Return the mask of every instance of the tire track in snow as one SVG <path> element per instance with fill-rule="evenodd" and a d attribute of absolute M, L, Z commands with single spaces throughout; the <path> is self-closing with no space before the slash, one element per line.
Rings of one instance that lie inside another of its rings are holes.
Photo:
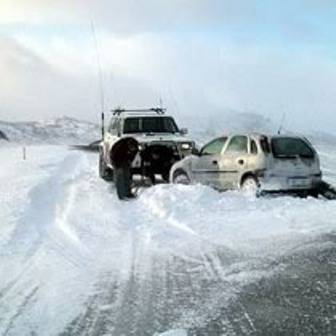
<path fill-rule="evenodd" d="M 44 241 L 52 239 L 51 232 L 57 225 L 59 218 L 63 216 L 62 212 L 66 210 L 67 206 L 63 206 L 69 201 L 69 187 L 81 178 L 82 171 L 79 166 L 83 163 L 82 156 L 71 154 L 66 156 L 64 160 L 54 169 L 49 169 L 49 176 L 29 192 L 29 204 L 24 214 L 22 219 L 18 222 L 9 242 L 5 249 L 16 251 L 18 249 L 21 254 L 23 253 L 27 259 L 33 256 Z M 21 247 L 26 251 L 20 251 Z"/>
<path fill-rule="evenodd" d="M 10 332 L 15 323 L 16 320 L 20 317 L 23 312 L 29 305 L 34 299 L 35 296 L 38 290 L 38 287 L 35 287 L 28 291 L 28 292 L 15 312 L 11 318 L 10 316 L 7 326 L 3 333 L 3 336 L 7 336 Z"/>

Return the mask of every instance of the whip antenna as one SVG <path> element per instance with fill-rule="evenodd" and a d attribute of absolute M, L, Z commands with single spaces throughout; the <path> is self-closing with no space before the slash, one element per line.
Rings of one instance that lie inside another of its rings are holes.
<path fill-rule="evenodd" d="M 282 116 L 282 117 L 279 128 L 277 134 L 280 135 L 286 118 L 286 112 L 284 112 Z"/>
<path fill-rule="evenodd" d="M 105 122 L 105 100 L 103 82 L 103 75 L 101 62 L 99 52 L 98 43 L 95 28 L 93 21 L 91 21 L 91 28 L 94 41 L 96 57 L 96 59 L 98 70 L 99 86 L 100 90 L 100 94 L 101 114 L 101 129 L 102 139 L 104 139 L 105 129 L 104 120 Z"/>

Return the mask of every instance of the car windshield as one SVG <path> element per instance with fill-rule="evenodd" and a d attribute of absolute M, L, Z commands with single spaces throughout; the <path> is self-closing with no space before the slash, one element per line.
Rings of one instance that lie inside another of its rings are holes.
<path fill-rule="evenodd" d="M 125 119 L 124 124 L 124 133 L 177 133 L 178 129 L 174 120 L 170 117 L 133 117 Z"/>
<path fill-rule="evenodd" d="M 294 157 L 298 156 L 312 158 L 314 157 L 314 153 L 310 146 L 306 142 L 301 139 L 297 138 L 285 137 L 279 138 L 273 138 L 271 141 L 272 151 L 275 157 Z"/>
<path fill-rule="evenodd" d="M 211 141 L 211 142 L 204 146 L 202 150 L 201 151 L 201 155 L 211 155 L 220 154 L 227 140 L 227 137 L 223 137 L 216 139 Z"/>

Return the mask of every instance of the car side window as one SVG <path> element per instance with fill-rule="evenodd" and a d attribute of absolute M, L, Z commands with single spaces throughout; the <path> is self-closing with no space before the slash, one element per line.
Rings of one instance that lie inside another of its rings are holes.
<path fill-rule="evenodd" d="M 248 151 L 248 146 L 247 148 L 248 142 L 248 138 L 245 136 L 234 136 L 230 141 L 226 150 L 226 153 L 247 153 Z"/>
<path fill-rule="evenodd" d="M 209 144 L 205 145 L 201 151 L 201 155 L 211 155 L 220 154 L 227 140 L 227 137 L 221 137 L 210 142 Z"/>
<path fill-rule="evenodd" d="M 270 153 L 270 147 L 268 139 L 266 136 L 262 136 L 264 137 L 261 137 L 260 142 L 261 147 L 264 153 Z"/>
<path fill-rule="evenodd" d="M 254 155 L 258 154 L 258 150 L 257 145 L 255 141 L 255 140 L 252 139 L 251 142 L 251 154 L 255 154 Z"/>

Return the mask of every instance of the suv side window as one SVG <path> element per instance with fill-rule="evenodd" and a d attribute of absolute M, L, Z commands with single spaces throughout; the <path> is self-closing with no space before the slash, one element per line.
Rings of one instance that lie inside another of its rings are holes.
<path fill-rule="evenodd" d="M 257 145 L 255 141 L 256 140 L 251 139 L 251 154 L 255 154 L 254 155 L 258 154 L 258 150 Z"/>
<path fill-rule="evenodd" d="M 230 141 L 226 150 L 226 153 L 247 153 L 248 151 L 248 138 L 245 136 L 234 136 Z"/>
<path fill-rule="evenodd" d="M 108 130 L 112 135 L 118 135 L 118 131 L 119 121 L 117 118 L 113 118 L 110 123 Z"/>
<path fill-rule="evenodd" d="M 221 137 L 210 142 L 209 144 L 205 145 L 201 151 L 201 155 L 211 155 L 220 154 L 227 140 L 227 137 Z"/>
<path fill-rule="evenodd" d="M 114 134 L 115 132 L 115 128 L 116 120 L 118 119 L 114 118 L 112 119 L 111 120 L 108 130 L 111 134 Z"/>

